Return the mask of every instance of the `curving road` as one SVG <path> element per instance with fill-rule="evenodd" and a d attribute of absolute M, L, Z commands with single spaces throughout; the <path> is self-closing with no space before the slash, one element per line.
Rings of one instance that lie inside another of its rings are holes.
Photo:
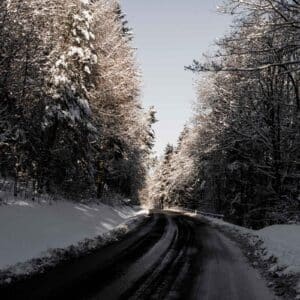
<path fill-rule="evenodd" d="M 0 299 L 100 299 L 104 300 L 125 299 L 190 299 L 213 300 L 267 300 L 276 299 L 255 270 L 250 267 L 238 246 L 216 230 L 197 219 L 174 213 L 165 213 L 157 212 L 151 214 L 143 226 L 125 237 L 122 241 L 113 244 L 83 258 L 62 265 L 43 275 L 18 284 L 9 289 L 0 291 Z"/>

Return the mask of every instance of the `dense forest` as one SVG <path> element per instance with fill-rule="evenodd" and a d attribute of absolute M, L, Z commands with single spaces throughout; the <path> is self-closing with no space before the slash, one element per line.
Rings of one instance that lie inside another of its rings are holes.
<path fill-rule="evenodd" d="M 142 109 L 140 101 L 140 73 L 135 60 L 135 52 L 131 45 L 132 35 L 119 5 L 118 1 L 56 0 L 1 0 L 0 6 L 0 177 L 14 182 L 15 192 L 24 187 L 39 193 L 59 194 L 69 198 L 76 199 L 91 197 L 102 197 L 105 192 L 117 193 L 137 201 L 139 190 L 143 187 L 154 137 L 151 126 L 155 119 L 155 112 L 151 108 L 148 113 Z"/>
<path fill-rule="evenodd" d="M 241 225 L 256 228 L 275 223 L 283 223 L 296 220 L 300 213 L 300 2 L 295 0 L 226 0 L 219 10 L 235 16 L 230 32 L 217 41 L 215 53 L 205 55 L 201 61 L 194 60 L 186 69 L 200 75 L 197 84 L 197 97 L 192 118 L 183 129 L 176 146 L 167 145 L 164 156 L 147 180 L 147 173 L 152 161 L 151 156 L 154 139 L 152 124 L 156 121 L 154 108 L 144 112 L 140 100 L 141 75 L 135 59 L 135 51 L 132 45 L 132 34 L 118 1 L 56 0 L 2 0 L 0 7 L 0 182 L 13 182 L 15 195 L 24 188 L 37 193 L 58 194 L 71 199 L 100 198 L 109 193 L 115 193 L 138 201 L 141 195 L 143 200 L 160 207 L 179 206 L 224 214 L 227 219 Z"/>
<path fill-rule="evenodd" d="M 300 35 L 300 2 L 295 0 L 229 0 L 219 9 L 224 13 L 234 15 L 234 20 L 230 32 L 216 42 L 217 49 L 213 54 L 205 55 L 202 61 L 195 61 L 186 69 L 200 74 L 197 86 L 198 95 L 192 120 L 186 125 L 175 147 L 168 145 L 163 158 L 150 181 L 150 194 L 153 205 L 166 207 L 175 206 L 221 213 L 229 220 L 237 224 L 254 228 L 259 228 L 270 224 L 291 222 L 299 219 L 300 213 Z"/>

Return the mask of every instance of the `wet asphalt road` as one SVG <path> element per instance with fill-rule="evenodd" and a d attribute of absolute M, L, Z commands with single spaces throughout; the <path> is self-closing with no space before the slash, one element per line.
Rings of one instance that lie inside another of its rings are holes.
<path fill-rule="evenodd" d="M 276 299 L 266 286 L 265 282 L 259 275 L 248 263 L 238 246 L 219 232 L 200 220 L 179 214 L 165 212 L 167 213 L 154 213 L 149 216 L 143 225 L 135 231 L 125 236 L 123 240 L 112 244 L 97 251 L 85 257 L 61 265 L 47 273 L 18 284 L 9 289 L 0 290 L 0 299 L 101 299 L 105 300 L 124 299 L 190 299 L 213 300 L 267 300 Z"/>

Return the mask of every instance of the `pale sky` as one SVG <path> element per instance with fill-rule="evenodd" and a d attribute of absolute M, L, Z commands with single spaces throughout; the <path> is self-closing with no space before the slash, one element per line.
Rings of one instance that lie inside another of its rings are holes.
<path fill-rule="evenodd" d="M 134 45 L 137 49 L 137 57 L 143 76 L 143 84 L 142 99 L 144 107 L 155 106 L 159 122 L 154 126 L 156 137 L 155 151 L 161 155 L 167 143 L 175 144 L 182 129 L 187 120 L 191 117 L 192 113 L 191 107 L 196 95 L 194 84 L 195 76 L 190 72 L 184 71 L 184 66 L 191 64 L 192 60 L 201 58 L 202 53 L 209 51 L 212 47 L 214 40 L 230 29 L 230 17 L 216 13 L 216 8 L 220 0 L 121 0 L 121 4 L 129 22 L 129 26 L 133 28 L 134 36 Z"/>

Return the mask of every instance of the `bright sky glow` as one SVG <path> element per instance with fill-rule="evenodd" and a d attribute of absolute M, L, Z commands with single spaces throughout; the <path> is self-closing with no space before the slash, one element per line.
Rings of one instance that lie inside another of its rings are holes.
<path fill-rule="evenodd" d="M 184 70 L 184 66 L 189 65 L 194 58 L 199 59 L 203 53 L 211 50 L 214 40 L 219 37 L 229 29 L 230 17 L 218 14 L 216 8 L 220 1 L 216 0 L 129 0 L 121 0 L 121 5 L 134 32 L 134 45 L 137 49 L 138 60 L 143 74 L 143 91 L 142 100 L 145 108 L 154 105 L 158 112 L 157 117 L 160 121 L 155 125 L 156 139 L 155 149 L 159 155 L 163 152 L 165 145 L 169 142 L 175 144 L 184 124 L 191 117 L 191 107 L 195 98 L 194 75 Z"/>

